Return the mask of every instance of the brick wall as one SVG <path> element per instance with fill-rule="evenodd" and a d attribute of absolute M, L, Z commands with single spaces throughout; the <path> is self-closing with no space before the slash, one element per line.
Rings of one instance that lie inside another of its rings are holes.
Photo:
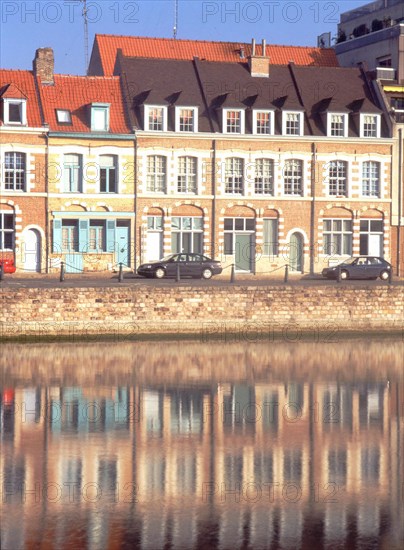
<path fill-rule="evenodd" d="M 275 334 L 282 334 L 290 341 L 295 341 L 308 332 L 314 339 L 318 334 L 341 335 L 354 331 L 367 332 L 401 332 L 404 336 L 404 288 L 397 286 L 339 285 L 323 287 L 272 286 L 260 287 L 246 286 L 204 287 L 178 286 L 174 287 L 120 286 L 104 288 L 3 289 L 0 295 L 0 329 L 3 337 L 23 338 L 29 335 L 33 338 L 49 335 L 82 338 L 104 334 L 130 337 L 167 334 L 176 335 L 192 334 L 207 340 L 221 338 L 237 333 L 256 338 L 260 337 L 269 338 Z"/>

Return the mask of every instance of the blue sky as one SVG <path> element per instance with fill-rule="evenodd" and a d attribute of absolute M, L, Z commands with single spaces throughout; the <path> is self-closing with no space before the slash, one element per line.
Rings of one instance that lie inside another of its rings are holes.
<path fill-rule="evenodd" d="M 324 1 L 309 0 L 291 1 L 287 0 L 233 1 L 179 0 L 179 7 L 177 39 L 189 39 L 250 42 L 253 37 L 260 41 L 264 38 L 271 44 L 298 45 L 317 45 L 317 36 L 325 32 L 331 32 L 331 37 L 336 35 L 339 17 L 342 12 L 367 3 L 363 1 L 346 0 Z M 56 73 L 85 74 L 84 31 L 82 12 L 83 3 L 79 0 L 0 0 L 0 64 L 1 68 L 30 69 L 35 51 L 38 47 L 52 47 L 55 52 L 55 69 Z M 89 25 L 89 52 L 90 56 L 95 33 L 163 37 L 171 38 L 173 34 L 174 18 L 174 0 L 87 0 Z"/>

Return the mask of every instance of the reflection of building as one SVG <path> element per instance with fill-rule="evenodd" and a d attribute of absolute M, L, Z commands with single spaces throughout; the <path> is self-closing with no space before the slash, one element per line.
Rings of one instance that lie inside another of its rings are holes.
<path fill-rule="evenodd" d="M 174 386 L 129 386 L 105 388 L 52 387 L 5 390 L 1 397 L 2 478 L 7 481 L 2 490 L 2 540 L 11 548 L 21 547 L 29 540 L 38 542 L 49 536 L 60 542 L 78 544 L 83 537 L 97 548 L 118 547 L 131 539 L 140 548 L 161 548 L 169 539 L 173 547 L 192 546 L 214 529 L 219 547 L 237 546 L 244 539 L 253 548 L 267 547 L 276 540 L 282 545 L 297 547 L 311 536 L 304 527 L 313 520 L 312 508 L 324 510 L 323 535 L 328 544 L 344 544 L 354 520 L 357 534 L 366 541 L 380 536 L 382 516 L 387 517 L 392 531 L 383 535 L 390 549 L 401 537 L 399 511 L 402 444 L 399 438 L 401 387 L 396 383 L 335 383 L 275 382 L 255 385 L 235 384 L 181 388 Z"/>

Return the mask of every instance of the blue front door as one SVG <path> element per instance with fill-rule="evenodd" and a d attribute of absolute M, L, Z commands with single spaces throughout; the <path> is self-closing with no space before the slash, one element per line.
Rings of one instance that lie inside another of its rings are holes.
<path fill-rule="evenodd" d="M 118 222 L 116 228 L 116 260 L 117 264 L 122 263 L 125 268 L 125 266 L 130 267 L 130 230 L 129 223 L 123 222 Z"/>

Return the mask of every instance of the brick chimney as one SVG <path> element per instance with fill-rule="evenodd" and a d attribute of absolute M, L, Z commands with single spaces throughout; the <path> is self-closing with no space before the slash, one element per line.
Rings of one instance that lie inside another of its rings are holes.
<path fill-rule="evenodd" d="M 49 47 L 46 48 L 40 48 L 36 50 L 35 57 L 33 61 L 33 68 L 34 74 L 38 76 L 41 83 L 44 84 L 54 84 L 54 56 L 53 49 Z"/>
<path fill-rule="evenodd" d="M 266 54 L 266 42 L 263 38 L 262 43 L 262 55 L 258 56 L 256 53 L 256 47 L 255 38 L 252 41 L 252 52 L 249 58 L 249 62 L 250 72 L 252 77 L 269 77 L 269 64 L 270 58 Z"/>

